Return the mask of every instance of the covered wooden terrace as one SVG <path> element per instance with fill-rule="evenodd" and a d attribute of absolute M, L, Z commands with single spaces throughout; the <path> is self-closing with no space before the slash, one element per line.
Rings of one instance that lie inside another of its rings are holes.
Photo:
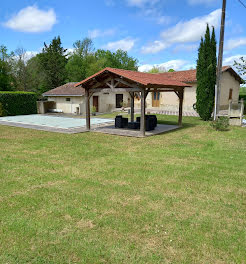
<path fill-rule="evenodd" d="M 118 92 L 116 93 L 124 92 L 129 92 L 131 100 L 131 122 L 134 122 L 134 98 L 136 94 L 140 94 L 141 102 L 141 112 L 140 131 L 138 136 L 144 137 L 146 128 L 146 121 L 145 117 L 146 113 L 146 98 L 149 92 L 174 92 L 178 96 L 179 100 L 179 107 L 178 126 L 181 127 L 182 125 L 182 116 L 183 106 L 184 92 L 184 88 L 189 86 L 189 85 L 179 81 L 174 80 L 161 74 L 152 74 L 119 69 L 111 68 L 106 68 L 80 82 L 75 85 L 76 87 L 80 86 L 85 89 L 86 111 L 86 127 L 87 131 L 91 131 L 90 116 L 90 99 L 94 92 Z"/>

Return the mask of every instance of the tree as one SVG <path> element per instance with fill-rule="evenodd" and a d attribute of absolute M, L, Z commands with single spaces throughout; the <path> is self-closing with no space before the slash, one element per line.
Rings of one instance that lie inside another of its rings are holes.
<path fill-rule="evenodd" d="M 0 48 L 0 91 L 4 91 L 13 90 L 14 83 L 13 76 L 11 70 L 11 61 L 13 54 L 9 54 L 8 55 L 6 46 L 1 45 Z"/>
<path fill-rule="evenodd" d="M 27 61 L 26 66 L 27 74 L 28 78 L 27 83 L 27 90 L 30 91 L 36 92 L 39 96 L 40 95 L 48 90 L 47 85 L 47 81 L 46 72 L 44 72 L 38 55 L 36 55 Z"/>
<path fill-rule="evenodd" d="M 88 75 L 87 77 L 97 72 L 98 71 L 103 69 L 107 67 L 122 69 L 129 70 L 137 71 L 138 67 L 137 65 L 138 61 L 134 58 L 129 56 L 127 52 L 122 50 L 117 50 L 116 52 L 112 52 L 108 50 L 104 50 L 100 49 L 95 52 L 95 59 L 94 63 L 91 63 L 89 68 L 88 71 Z"/>
<path fill-rule="evenodd" d="M 66 68 L 65 68 L 67 61 L 67 56 L 66 52 L 67 50 L 62 47 L 60 36 L 56 37 L 51 41 L 50 45 L 45 44 L 44 42 L 44 47 L 41 53 L 37 55 L 43 72 L 45 73 L 46 77 L 46 83 L 44 89 L 45 90 L 49 90 L 64 84 L 66 79 Z"/>
<path fill-rule="evenodd" d="M 26 53 L 25 49 L 21 48 L 17 48 L 15 52 L 15 60 L 13 60 L 12 67 L 12 68 L 16 83 L 16 90 L 21 91 L 27 91 L 28 89 L 27 85 L 28 79 L 28 75 L 26 63 L 27 59 L 26 57 Z"/>
<path fill-rule="evenodd" d="M 166 69 L 164 67 L 160 66 L 154 66 L 150 71 L 149 69 L 148 73 L 162 73 L 166 72 Z"/>
<path fill-rule="evenodd" d="M 205 37 L 201 39 L 200 46 L 198 51 L 197 70 L 197 92 L 196 96 L 197 100 L 196 105 L 197 111 L 200 117 L 205 121 L 210 119 L 214 108 L 215 85 L 216 83 L 216 68 L 217 64 L 216 51 L 216 40 L 214 28 L 210 37 L 210 29 L 208 25 L 207 26 Z"/>
<path fill-rule="evenodd" d="M 238 61 L 234 61 L 234 65 L 240 74 L 241 75 L 244 77 L 246 74 L 246 61 L 244 57 L 240 57 Z M 244 82 L 245 84 L 245 81 Z"/>
<path fill-rule="evenodd" d="M 173 69 L 169 69 L 168 72 L 175 72 L 175 70 Z"/>
<path fill-rule="evenodd" d="M 74 49 L 70 56 L 69 57 L 68 62 L 66 66 L 66 68 L 68 76 L 68 81 L 72 81 L 75 82 L 80 81 L 88 77 L 88 72 L 90 65 L 90 64 L 95 62 L 94 50 L 92 40 L 88 38 L 86 38 L 81 41 L 80 40 L 76 41 L 73 45 Z"/>

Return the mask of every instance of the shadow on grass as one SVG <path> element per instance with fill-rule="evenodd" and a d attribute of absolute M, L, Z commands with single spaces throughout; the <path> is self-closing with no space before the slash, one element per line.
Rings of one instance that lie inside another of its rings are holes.
<path fill-rule="evenodd" d="M 167 125 L 173 125 L 177 126 L 178 124 L 178 122 L 176 121 L 158 120 L 158 124 Z M 191 123 L 187 122 L 183 122 L 181 127 L 178 129 L 185 129 L 197 126 L 198 124 Z"/>

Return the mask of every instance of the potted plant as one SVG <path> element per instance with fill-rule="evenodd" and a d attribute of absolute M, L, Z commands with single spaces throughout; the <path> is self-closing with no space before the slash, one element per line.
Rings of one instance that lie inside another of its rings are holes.
<path fill-rule="evenodd" d="M 93 105 L 91 109 L 92 115 L 92 116 L 96 116 L 96 107 L 94 106 Z"/>
<path fill-rule="evenodd" d="M 122 101 L 121 103 L 122 111 L 126 110 L 125 109 L 126 107 L 127 109 L 128 105 L 126 102 Z"/>

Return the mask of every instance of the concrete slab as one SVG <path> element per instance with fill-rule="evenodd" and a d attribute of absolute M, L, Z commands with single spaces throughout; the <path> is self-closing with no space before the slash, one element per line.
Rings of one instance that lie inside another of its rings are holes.
<path fill-rule="evenodd" d="M 95 132 L 108 134 L 121 136 L 134 137 L 142 137 L 139 130 L 135 130 L 124 128 L 115 128 L 114 125 L 104 125 L 106 126 L 102 126 L 92 129 L 91 131 Z M 170 125 L 158 124 L 155 130 L 150 131 L 146 131 L 145 135 L 147 137 L 156 135 L 169 132 L 177 129 L 181 127 L 174 125 Z"/>

